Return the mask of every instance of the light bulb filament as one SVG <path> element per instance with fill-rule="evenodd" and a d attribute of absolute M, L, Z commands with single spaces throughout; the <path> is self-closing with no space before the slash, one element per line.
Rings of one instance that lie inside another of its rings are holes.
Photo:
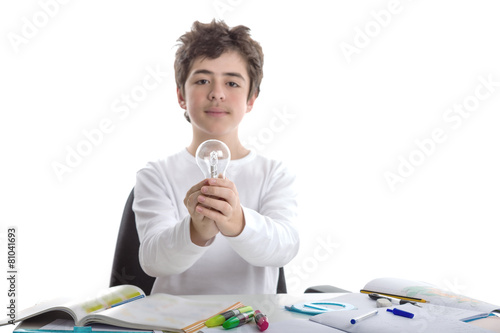
<path fill-rule="evenodd" d="M 210 154 L 210 170 L 211 178 L 217 178 L 218 176 L 218 172 L 217 168 L 218 162 L 218 155 L 216 151 L 212 151 Z"/>

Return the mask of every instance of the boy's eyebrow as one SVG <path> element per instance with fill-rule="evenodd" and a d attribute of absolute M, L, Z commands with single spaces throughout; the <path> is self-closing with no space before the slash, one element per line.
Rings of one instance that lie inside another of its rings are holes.
<path fill-rule="evenodd" d="M 245 81 L 245 79 L 240 73 L 236 72 L 224 72 L 223 75 L 226 76 L 230 76 L 237 77 Z M 194 71 L 192 75 L 201 74 L 213 75 L 214 73 L 211 71 L 204 69 L 201 69 Z"/>

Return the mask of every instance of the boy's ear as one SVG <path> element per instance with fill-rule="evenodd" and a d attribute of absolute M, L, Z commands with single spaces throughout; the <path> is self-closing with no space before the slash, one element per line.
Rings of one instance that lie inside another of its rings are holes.
<path fill-rule="evenodd" d="M 181 91 L 177 86 L 176 93 L 177 91 L 178 102 L 181 108 L 185 110 L 186 110 L 186 103 Z"/>
<path fill-rule="evenodd" d="M 247 108 L 246 113 L 250 112 L 252 109 L 255 101 L 258 95 L 258 94 L 256 91 L 249 100 L 248 98 L 247 104 Z"/>

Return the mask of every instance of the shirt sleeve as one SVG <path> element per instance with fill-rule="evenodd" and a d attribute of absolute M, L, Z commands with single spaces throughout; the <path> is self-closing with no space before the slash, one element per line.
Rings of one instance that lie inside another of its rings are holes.
<path fill-rule="evenodd" d="M 140 242 L 139 257 L 142 268 L 148 275 L 156 277 L 182 273 L 194 264 L 205 252 L 207 248 L 198 246 L 191 242 L 190 235 L 190 215 L 179 217 L 173 190 L 158 170 L 149 164 L 148 166 L 137 173 L 133 207 L 136 218 L 136 224 Z"/>
<path fill-rule="evenodd" d="M 241 234 L 235 237 L 226 237 L 234 250 L 249 263 L 255 266 L 267 266 L 282 267 L 291 261 L 299 251 L 299 236 L 295 225 L 298 216 L 297 195 L 295 184 L 295 176 L 279 164 L 268 176 L 269 181 L 263 194 L 260 199 L 259 211 L 243 207 L 245 226 Z"/>

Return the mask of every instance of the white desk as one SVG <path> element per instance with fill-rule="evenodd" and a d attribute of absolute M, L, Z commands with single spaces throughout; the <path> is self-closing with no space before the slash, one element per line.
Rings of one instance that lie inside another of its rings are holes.
<path fill-rule="evenodd" d="M 286 305 L 324 300 L 330 300 L 345 295 L 344 293 L 315 293 L 311 294 L 294 294 L 250 295 L 202 295 L 182 296 L 185 298 L 210 301 L 218 300 L 228 304 L 232 304 L 240 302 L 246 305 L 252 306 L 255 310 L 259 310 L 267 316 L 270 324 L 269 329 L 264 333 L 275 333 L 290 332 L 287 329 L 283 330 L 283 324 L 293 324 L 293 332 L 335 333 L 337 332 L 343 332 L 325 325 L 315 324 L 309 321 L 309 315 L 289 311 L 285 309 Z M 209 329 L 206 333 L 228 332 L 229 333 L 255 333 L 259 332 L 254 322 L 229 330 L 225 330 L 221 327 L 213 328 Z M 481 327 L 488 328 L 493 332 L 500 332 L 500 318 L 497 317 L 482 321 Z M 24 325 L 26 329 L 36 329 L 50 322 L 56 318 L 44 318 L 48 322 L 43 323 L 39 322 L 32 323 L 28 325 Z M 9 332 L 13 329 L 10 325 Z M 312 325 L 313 329 L 307 325 Z M 208 330 L 203 329 L 203 333 Z"/>
<path fill-rule="evenodd" d="M 287 294 L 255 295 L 198 295 L 180 296 L 185 298 L 206 301 L 220 300 L 228 304 L 232 304 L 240 302 L 246 305 L 252 306 L 255 310 L 259 310 L 268 317 L 270 328 L 266 333 L 271 332 L 274 323 L 291 319 L 298 319 L 304 321 L 308 321 L 309 315 L 302 314 L 295 312 L 291 312 L 285 309 L 285 305 L 292 305 L 297 303 L 321 300 L 336 297 L 345 294 L 339 293 L 313 293 L 309 294 L 301 294 L 295 295 Z M 19 328 L 29 329 L 35 330 L 49 323 L 58 318 L 61 314 L 56 313 L 53 318 L 49 315 L 38 321 L 25 322 L 19 325 Z M 216 328 L 221 332 L 235 333 L 250 332 L 260 332 L 254 323 L 229 330 L 225 330 L 221 327 Z M 13 326 L 3 327 L 6 332 L 12 332 Z M 330 329 L 329 333 L 335 333 L 336 329 Z"/>
<path fill-rule="evenodd" d="M 298 303 L 331 299 L 345 294 L 343 293 L 309 293 L 307 294 L 281 294 L 259 295 L 210 295 L 182 296 L 182 297 L 200 300 L 212 300 L 216 299 L 233 303 L 240 302 L 246 305 L 252 306 L 254 310 L 259 310 L 268 317 L 271 329 L 273 324 L 282 321 L 293 319 L 308 320 L 310 316 L 305 314 L 289 311 L 285 309 L 285 305 L 292 305 Z M 256 327 L 250 329 L 245 325 L 241 327 L 229 330 L 221 330 L 221 332 L 232 332 L 236 333 L 246 331 L 260 332 Z M 329 328 L 330 332 L 334 333 L 337 330 Z"/>
<path fill-rule="evenodd" d="M 221 295 L 185 296 L 183 297 L 201 300 L 211 300 L 215 299 L 222 300 L 226 300 L 230 303 L 240 302 L 246 305 L 252 306 L 255 310 L 259 310 L 268 317 L 270 323 L 269 328 L 265 333 L 273 333 L 282 331 L 279 326 L 279 323 L 295 319 L 300 320 L 305 326 L 309 320 L 309 315 L 289 311 L 285 309 L 285 305 L 293 305 L 293 304 L 313 301 L 330 300 L 345 295 L 344 293 L 315 293 L 313 294 L 298 294 L 292 295 L 288 294 L 270 295 Z M 260 332 L 253 322 L 231 330 L 225 330 L 221 327 L 215 329 L 211 329 L 207 332 L 226 332 L 243 333 Z M 474 326 L 488 328 L 492 332 L 500 332 L 500 318 L 496 317 L 476 322 Z M 313 332 L 317 333 L 319 329 L 321 332 L 329 333 L 344 332 L 324 325 L 317 325 L 314 330 L 308 329 L 295 329 L 294 332 Z M 298 326 L 303 324 L 296 321 L 293 323 Z M 470 326 L 471 331 L 475 331 L 476 327 Z M 273 325 L 277 328 L 273 331 Z M 203 333 L 208 330 L 202 329 Z"/>

